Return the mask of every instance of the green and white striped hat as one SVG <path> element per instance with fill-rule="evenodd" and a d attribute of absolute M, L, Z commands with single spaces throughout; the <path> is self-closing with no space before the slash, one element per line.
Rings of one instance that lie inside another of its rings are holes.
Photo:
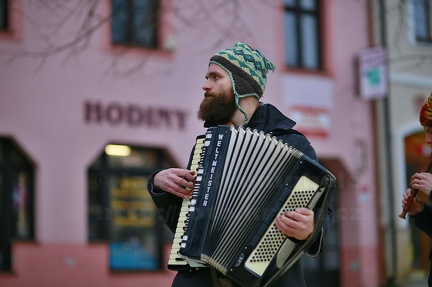
<path fill-rule="evenodd" d="M 270 70 L 274 71 L 275 67 L 260 51 L 252 48 L 248 45 L 239 41 L 231 48 L 222 50 L 215 54 L 210 60 L 209 64 L 213 63 L 218 65 L 228 72 L 230 76 L 233 88 L 236 107 L 245 115 L 245 125 L 249 121 L 248 117 L 239 104 L 239 99 L 245 97 L 254 96 L 259 100 L 262 96 L 264 92 L 266 84 L 268 71 Z"/>

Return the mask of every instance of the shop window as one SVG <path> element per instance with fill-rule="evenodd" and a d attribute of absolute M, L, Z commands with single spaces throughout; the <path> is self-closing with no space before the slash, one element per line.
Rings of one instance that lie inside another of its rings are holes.
<path fill-rule="evenodd" d="M 119 45 L 154 49 L 158 49 L 158 38 L 159 18 L 158 14 L 159 0 L 111 0 L 111 40 L 113 45 Z"/>
<path fill-rule="evenodd" d="M 162 268 L 163 262 L 163 247 L 166 229 L 146 188 L 148 178 L 155 170 L 174 165 L 173 161 L 162 150 L 113 144 L 115 145 L 107 145 L 101 155 L 97 158 L 89 169 L 88 176 L 88 206 L 89 210 L 88 217 L 88 233 L 89 241 L 103 241 L 108 243 L 109 249 L 109 266 L 112 271 L 137 271 L 158 270 Z"/>
<path fill-rule="evenodd" d="M 432 0 L 415 0 L 414 3 L 415 35 L 417 42 L 432 43 Z"/>
<path fill-rule="evenodd" d="M 323 69 L 322 60 L 323 49 L 321 43 L 321 33 L 320 28 L 321 24 L 320 13 L 320 0 L 284 0 L 284 33 L 285 65 L 289 68 L 319 71 Z"/>
<path fill-rule="evenodd" d="M 12 268 L 12 259 L 11 240 L 30 240 L 34 239 L 33 206 L 34 169 L 29 161 L 14 142 L 9 139 L 0 137 L 0 271 L 10 271 Z"/>

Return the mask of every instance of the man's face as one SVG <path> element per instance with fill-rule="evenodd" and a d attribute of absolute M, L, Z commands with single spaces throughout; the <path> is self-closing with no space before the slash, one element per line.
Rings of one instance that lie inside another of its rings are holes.
<path fill-rule="evenodd" d="M 201 104 L 197 115 L 199 119 L 205 121 L 208 126 L 213 126 L 227 124 L 231 119 L 236 109 L 231 80 L 229 74 L 219 66 L 215 64 L 210 64 L 206 76 L 207 81 L 205 83 L 203 87 L 204 92 L 204 98 Z"/>

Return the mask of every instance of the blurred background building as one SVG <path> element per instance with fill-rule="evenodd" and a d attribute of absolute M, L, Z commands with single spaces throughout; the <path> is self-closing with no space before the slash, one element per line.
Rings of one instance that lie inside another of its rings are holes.
<path fill-rule="evenodd" d="M 0 286 L 169 286 L 175 273 L 166 269 L 172 237 L 159 218 L 146 189 L 147 178 L 157 169 L 168 167 L 186 167 L 196 136 L 206 131 L 195 114 L 203 97 L 202 87 L 209 58 L 221 49 L 231 47 L 238 41 L 244 41 L 263 52 L 276 66 L 276 71 L 269 74 L 263 101 L 273 104 L 298 123 L 295 127 L 307 136 L 317 152 L 320 162 L 338 178 L 338 187 L 333 199 L 335 217 L 322 254 L 316 259 L 303 258 L 309 286 L 355 287 L 406 286 L 413 278 L 423 282 L 428 270 L 429 240 L 406 220 L 399 218 L 401 197 L 412 173 L 420 169 L 431 149 L 423 143 L 423 132 L 418 122 L 419 108 L 432 90 L 432 4 L 425 0 L 248 0 L 201 0 L 80 0 L 60 1 L 0 0 Z"/>
<path fill-rule="evenodd" d="M 382 100 L 375 103 L 377 156 L 377 165 L 379 169 L 378 183 L 380 196 L 380 227 L 383 245 L 386 252 L 386 274 L 394 274 L 394 284 L 404 282 L 406 278 L 418 276 L 427 271 L 430 246 L 430 238 L 418 230 L 408 218 L 404 220 L 394 216 L 400 213 L 402 194 L 409 185 L 410 177 L 425 166 L 426 159 L 430 153 L 430 147 L 424 143 L 424 130 L 419 124 L 418 116 L 421 106 L 432 91 L 432 3 L 428 1 L 371 1 L 373 19 L 373 42 L 387 50 L 388 76 L 388 87 L 387 94 Z M 428 202 L 428 198 L 422 197 L 424 201 Z"/>

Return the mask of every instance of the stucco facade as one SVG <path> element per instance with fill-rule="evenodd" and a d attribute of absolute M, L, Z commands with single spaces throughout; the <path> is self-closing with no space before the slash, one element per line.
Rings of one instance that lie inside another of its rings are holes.
<path fill-rule="evenodd" d="M 84 286 L 168 286 L 175 274 L 168 270 L 146 273 L 111 273 L 108 269 L 108 249 L 106 243 L 89 243 L 87 224 L 87 171 L 109 142 L 165 149 L 179 166 L 185 166 L 196 136 L 206 131 L 195 115 L 203 95 L 202 87 L 209 57 L 220 49 L 232 46 L 237 41 L 244 41 L 263 52 L 276 66 L 276 71 L 269 74 L 263 101 L 273 104 L 288 116 L 298 121 L 298 126 L 310 139 L 321 161 L 338 179 L 334 220 L 337 225 L 338 250 L 332 262 L 340 276 L 340 286 L 378 287 L 386 279 L 381 267 L 382 253 L 379 241 L 375 157 L 373 101 L 362 100 L 357 93 L 357 73 L 355 63 L 359 52 L 369 46 L 369 7 L 367 1 L 329 0 L 322 6 L 324 21 L 323 29 L 326 69 L 325 73 L 307 73 L 283 68 L 283 15 L 280 1 L 255 1 L 237 4 L 242 8 L 231 14 L 231 5 L 221 12 L 214 1 L 205 1 L 204 7 L 216 13 L 218 27 L 208 19 L 189 26 L 177 19 L 173 11 L 164 17 L 170 26 L 164 30 L 165 49 L 156 53 L 115 49 L 109 45 L 109 24 L 101 25 L 87 40 L 69 49 L 45 55 L 41 53 L 47 46 L 46 37 L 51 36 L 57 46 L 69 42 L 70 35 L 79 31 L 78 25 L 68 20 L 60 30 L 53 28 L 64 16 L 34 1 L 16 1 L 27 18 L 18 13 L 14 17 L 16 33 L 0 37 L 0 136 L 13 139 L 31 160 L 35 167 L 34 215 L 35 231 L 34 241 L 12 241 L 13 273 L 0 275 L 1 286 Z M 100 16 L 109 13 L 109 1 L 102 1 L 95 12 Z M 190 17 L 193 9 L 185 5 L 181 12 Z M 164 256 L 170 251 L 167 244 Z"/>

